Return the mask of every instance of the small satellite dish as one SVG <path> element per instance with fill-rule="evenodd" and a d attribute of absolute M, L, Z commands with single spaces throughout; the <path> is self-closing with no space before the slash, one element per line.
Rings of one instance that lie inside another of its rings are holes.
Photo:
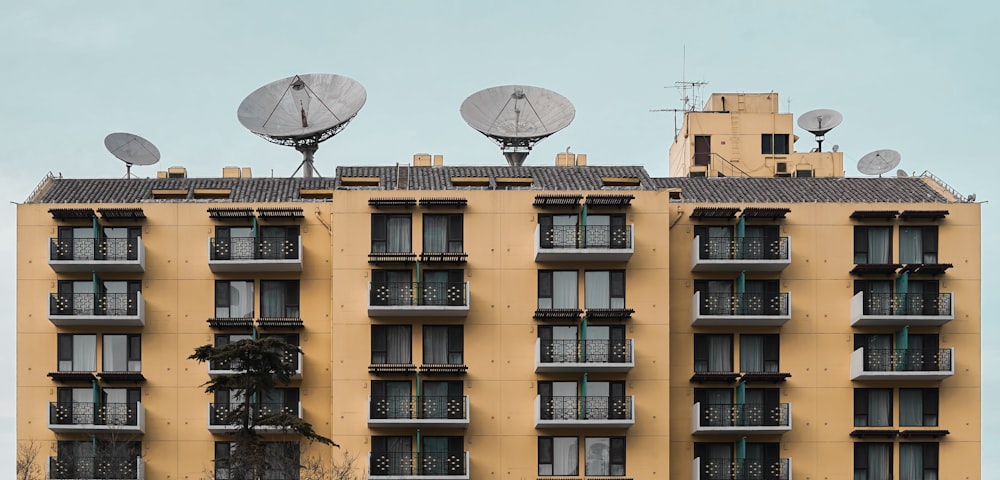
<path fill-rule="evenodd" d="M 110 133 L 105 137 L 104 142 L 106 148 L 111 153 L 126 164 L 126 173 L 125 178 L 131 178 L 131 167 L 134 165 L 151 165 L 157 163 L 160 159 L 160 153 L 156 147 L 149 141 L 137 135 L 123 132 Z"/>
<path fill-rule="evenodd" d="M 303 154 L 303 160 L 299 167 L 307 179 L 316 171 L 313 165 L 313 156 L 319 144 L 340 132 L 356 115 L 365 103 L 367 97 L 364 87 L 352 78 L 331 74 L 304 74 L 281 79 L 260 87 L 245 98 L 238 108 L 237 115 L 241 124 L 253 133 L 273 143 L 293 147 Z"/>
<path fill-rule="evenodd" d="M 822 151 L 822 143 L 826 133 L 839 125 L 843 120 L 842 114 L 836 110 L 828 109 L 820 109 L 807 112 L 801 115 L 797 122 L 799 127 L 814 134 L 818 143 L 818 147 L 817 151 Z"/>
<path fill-rule="evenodd" d="M 835 144 L 832 148 L 832 151 L 836 153 L 837 152 L 838 152 L 840 147 L 839 144 Z"/>
<path fill-rule="evenodd" d="M 857 167 L 859 172 L 869 175 L 880 175 L 896 167 L 900 162 L 901 157 L 898 151 L 888 149 L 884 149 L 871 152 L 863 156 L 859 161 Z"/>
<path fill-rule="evenodd" d="M 481 90 L 469 96 L 461 105 L 460 112 L 467 124 L 497 143 L 511 166 L 521 166 L 534 144 L 569 125 L 575 117 L 575 109 L 568 99 L 552 91 L 542 88 L 529 86 L 507 85 Z"/>
<path fill-rule="evenodd" d="M 905 178 L 909 177 L 909 175 L 906 171 L 902 169 L 898 169 L 897 172 L 897 177 L 901 178 Z"/>

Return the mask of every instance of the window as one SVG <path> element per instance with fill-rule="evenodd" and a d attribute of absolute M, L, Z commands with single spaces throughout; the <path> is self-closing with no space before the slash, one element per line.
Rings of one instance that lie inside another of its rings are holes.
<path fill-rule="evenodd" d="M 372 214 L 372 229 L 371 234 L 372 252 L 383 253 L 408 253 L 412 251 L 411 242 L 411 214 Z"/>
<path fill-rule="evenodd" d="M 282 352 L 281 351 L 283 363 L 287 365 L 294 371 L 299 371 L 300 367 L 299 362 L 299 358 L 300 350 L 297 348 L 289 348 Z M 264 338 L 275 338 L 295 347 L 300 347 L 300 339 L 298 334 L 290 334 L 286 333 L 280 334 L 275 334 L 264 334 L 259 337 Z"/>
<path fill-rule="evenodd" d="M 419 463 L 420 467 L 419 474 L 427 476 L 458 475 L 468 473 L 464 464 L 464 438 L 460 436 L 424 436 L 420 439 L 421 447 L 420 454 L 423 460 Z"/>
<path fill-rule="evenodd" d="M 550 271 L 544 270 L 538 272 L 538 309 L 578 309 L 578 304 L 577 296 L 578 292 L 578 271 Z"/>
<path fill-rule="evenodd" d="M 538 392 L 540 397 L 542 410 L 540 413 L 540 418 L 548 420 L 553 419 L 570 420 L 579 418 L 578 407 L 579 403 L 578 388 L 577 382 L 573 381 L 540 381 L 538 384 Z"/>
<path fill-rule="evenodd" d="M 708 443 L 696 442 L 694 445 L 694 457 L 700 459 L 700 463 L 701 469 L 699 478 L 705 479 L 720 478 L 728 479 L 736 477 L 733 466 L 733 457 L 734 443 Z"/>
<path fill-rule="evenodd" d="M 110 425 L 137 425 L 137 405 L 140 401 L 141 397 L 141 390 L 138 388 L 104 388 L 101 392 L 101 408 L 98 413 L 103 416 L 104 423 Z"/>
<path fill-rule="evenodd" d="M 254 281 L 216 281 L 215 288 L 215 314 L 216 318 L 253 318 L 254 314 Z"/>
<path fill-rule="evenodd" d="M 96 335 L 92 334 L 58 334 L 57 341 L 58 372 L 91 372 L 96 371 Z"/>
<path fill-rule="evenodd" d="M 105 260 L 136 260 L 138 256 L 138 239 L 141 235 L 141 227 L 105 227 L 100 230 L 100 238 L 96 242 L 94 238 L 95 230 L 93 226 L 82 227 L 62 226 L 58 228 L 58 247 L 55 251 L 55 259 L 62 260 L 88 260 L 92 259 Z"/>
<path fill-rule="evenodd" d="M 863 307 L 864 313 L 868 315 L 887 315 L 891 314 L 893 303 L 893 286 L 891 281 L 887 280 L 857 280 L 855 283 L 855 294 L 862 293 L 864 302 Z"/>
<path fill-rule="evenodd" d="M 900 426 L 938 426 L 938 389 L 934 388 L 901 388 L 899 392 L 900 414 L 899 422 Z"/>
<path fill-rule="evenodd" d="M 246 478 L 265 478 L 271 480 L 298 480 L 300 470 L 300 459 L 299 444 L 295 442 L 262 442 L 263 452 L 261 456 L 264 462 L 263 472 L 256 472 L 253 465 L 237 465 L 232 457 L 235 450 L 235 442 L 215 442 L 215 480 L 236 480 Z"/>
<path fill-rule="evenodd" d="M 538 437 L 538 475 L 545 476 L 573 476 L 578 475 L 579 448 L 577 437 Z"/>
<path fill-rule="evenodd" d="M 260 238 L 260 244 L 258 254 L 258 258 L 267 259 L 294 259 L 298 258 L 299 226 L 264 226 L 259 228 Z"/>
<path fill-rule="evenodd" d="M 248 333 L 246 334 L 216 334 L 214 337 L 214 343 L 215 347 L 222 347 L 245 340 L 252 340 L 253 336 Z M 210 370 L 238 370 L 242 369 L 242 363 L 235 359 L 233 360 L 212 360 L 210 363 Z"/>
<path fill-rule="evenodd" d="M 882 227 L 856 226 L 854 233 L 854 264 L 888 264 L 892 263 L 892 227 Z"/>
<path fill-rule="evenodd" d="M 625 271 L 618 270 L 614 271 L 585 271 L 585 304 L 587 309 L 625 309 Z"/>
<path fill-rule="evenodd" d="M 410 325 L 372 325 L 372 334 L 371 338 L 372 346 L 372 364 L 412 364 L 411 347 L 412 338 Z"/>
<path fill-rule="evenodd" d="M 708 166 L 711 161 L 711 137 L 707 135 L 696 135 L 694 138 L 694 166 Z"/>
<path fill-rule="evenodd" d="M 215 244 L 212 252 L 213 259 L 224 260 L 251 260 L 256 258 L 257 244 L 254 234 L 254 230 L 252 226 L 244 226 L 236 227 L 220 226 L 216 228 Z"/>
<path fill-rule="evenodd" d="M 858 388 L 854 390 L 854 426 L 861 427 L 873 427 L 892 426 L 893 407 L 892 404 L 892 389 L 878 389 Z"/>
<path fill-rule="evenodd" d="M 280 413 L 290 414 L 294 416 L 298 417 L 299 413 L 299 388 L 275 388 L 263 392 L 261 396 L 260 406 L 262 415 L 272 415 Z"/>
<path fill-rule="evenodd" d="M 451 326 L 423 326 L 423 364 L 443 364 L 460 365 L 464 363 L 463 356 L 463 326 L 459 325 Z"/>
<path fill-rule="evenodd" d="M 625 437 L 586 437 L 585 442 L 585 475 L 625 475 Z"/>
<path fill-rule="evenodd" d="M 730 280 L 694 280 L 694 290 L 699 293 L 699 310 L 702 315 L 733 315 L 732 305 L 734 304 L 733 289 L 733 282 Z"/>
<path fill-rule="evenodd" d="M 699 404 L 700 415 L 699 424 L 702 426 L 731 426 L 733 413 L 733 390 L 728 388 L 695 388 L 693 397 L 694 403 Z"/>
<path fill-rule="evenodd" d="M 789 134 L 762 134 L 761 136 L 762 144 L 761 154 L 787 155 L 789 152 Z"/>
<path fill-rule="evenodd" d="M 413 408 L 410 382 L 406 380 L 399 381 L 371 381 L 371 418 L 386 419 L 410 419 L 413 415 Z"/>
<path fill-rule="evenodd" d="M 105 334 L 103 337 L 103 372 L 141 372 L 141 339 L 140 335 L 113 335 Z"/>
<path fill-rule="evenodd" d="M 261 292 L 261 317 L 266 318 L 299 318 L 300 314 L 299 309 L 299 281 L 295 280 L 289 281 L 281 281 L 263 280 L 260 282 Z"/>
<path fill-rule="evenodd" d="M 625 248 L 630 246 L 629 232 L 626 223 L 626 218 L 624 214 L 596 214 L 585 216 L 586 225 L 582 229 L 585 236 L 585 244 L 587 248 Z"/>
<path fill-rule="evenodd" d="M 412 274 L 410 270 L 373 270 L 371 274 L 372 276 L 372 286 L 370 294 L 370 301 L 372 305 L 383 305 L 400 306 L 413 305 L 414 300 L 414 287 L 412 281 Z"/>
<path fill-rule="evenodd" d="M 694 334 L 694 370 L 699 373 L 708 372 L 733 372 L 733 337 L 729 334 Z"/>
<path fill-rule="evenodd" d="M 621 325 L 607 326 L 588 326 L 586 339 L 578 339 L 578 327 L 571 325 L 565 326 L 543 325 L 538 327 L 538 336 L 540 340 L 540 355 L 542 363 L 623 363 L 629 360 L 628 355 L 628 345 L 625 338 L 625 327 Z"/>
<path fill-rule="evenodd" d="M 540 237 L 539 240 L 541 248 L 578 248 L 578 216 L 574 214 L 552 215 L 554 214 L 540 214 L 538 217 Z"/>
<path fill-rule="evenodd" d="M 936 264 L 938 260 L 937 249 L 938 251 L 938 228 L 935 226 L 899 226 L 900 260 L 902 264 L 915 263 Z"/>
<path fill-rule="evenodd" d="M 733 230 L 731 226 L 727 225 L 716 226 L 696 225 L 694 228 L 694 235 L 698 237 L 699 245 L 699 258 L 704 259 L 729 259 L 733 257 Z"/>
<path fill-rule="evenodd" d="M 464 253 L 463 236 L 463 214 L 449 214 L 439 215 L 425 214 L 423 218 L 423 253 Z"/>
<path fill-rule="evenodd" d="M 421 407 L 422 418 L 441 418 L 460 419 L 465 418 L 464 386 L 462 381 L 424 381 L 422 384 Z"/>
<path fill-rule="evenodd" d="M 779 334 L 741 334 L 740 339 L 740 371 L 754 373 L 779 371 Z"/>
<path fill-rule="evenodd" d="M 854 480 L 888 480 L 892 478 L 892 473 L 893 467 L 892 463 L 893 443 L 855 443 L 854 448 Z"/>
<path fill-rule="evenodd" d="M 412 439 L 408 436 L 371 436 L 371 449 L 370 476 L 377 476 L 409 476 L 414 475 L 414 465 L 419 462 L 414 462 L 412 450 Z"/>
<path fill-rule="evenodd" d="M 53 469 L 50 475 L 57 478 L 99 478 L 104 472 L 99 472 L 95 467 L 99 465 L 106 468 L 121 478 L 138 478 L 136 470 L 136 458 L 141 455 L 141 442 L 117 439 L 111 440 L 77 440 L 73 441 L 61 440 L 57 441 L 57 456 L 51 460 Z"/>
<path fill-rule="evenodd" d="M 56 392 L 57 396 L 57 404 L 60 408 L 60 412 L 68 412 L 68 414 L 59 415 L 53 419 L 55 423 L 62 424 L 91 424 L 95 423 L 95 393 L 92 387 L 78 388 L 73 388 L 59 387 Z"/>
<path fill-rule="evenodd" d="M 939 445 L 936 443 L 900 443 L 900 480 L 938 480 L 938 451 Z"/>
<path fill-rule="evenodd" d="M 630 418 L 631 410 L 628 398 L 625 394 L 625 381 L 596 381 L 592 380 L 586 383 L 586 393 L 583 397 L 584 405 L 583 412 L 586 420 L 623 419 Z"/>
<path fill-rule="evenodd" d="M 568 362 L 575 363 L 580 361 L 578 353 L 581 340 L 578 340 L 578 327 L 574 325 L 566 326 L 560 326 L 544 325 L 538 327 L 538 336 L 540 340 L 541 355 L 541 362 L 554 363 Z"/>
<path fill-rule="evenodd" d="M 457 306 L 465 304 L 465 286 L 463 270 L 429 270 L 423 272 L 423 279 L 421 287 L 421 305 L 444 305 Z"/>

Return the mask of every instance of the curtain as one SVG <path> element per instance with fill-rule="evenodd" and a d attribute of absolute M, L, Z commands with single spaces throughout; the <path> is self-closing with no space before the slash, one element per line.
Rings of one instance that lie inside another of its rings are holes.
<path fill-rule="evenodd" d="M 891 413 L 892 389 L 870 389 L 868 395 L 868 426 L 887 426 L 891 425 Z"/>
<path fill-rule="evenodd" d="M 410 239 L 410 223 L 411 219 L 408 215 L 404 216 L 394 216 L 389 217 L 387 221 L 388 245 L 387 252 L 411 252 Z"/>
<path fill-rule="evenodd" d="M 411 340 L 410 329 L 405 326 L 391 326 L 387 328 L 387 344 L 388 348 L 387 359 L 387 363 L 392 364 L 407 364 L 411 363 Z"/>
<path fill-rule="evenodd" d="M 552 308 L 559 309 L 574 309 L 578 307 L 577 294 L 577 271 L 556 271 L 552 272 L 553 280 L 553 303 Z"/>
<path fill-rule="evenodd" d="M 448 364 L 448 328 L 445 326 L 423 326 L 423 347 L 424 363 L 429 364 Z"/>
<path fill-rule="evenodd" d="M 127 359 L 127 343 L 128 339 L 126 335 L 104 335 L 103 340 L 103 370 L 111 372 L 119 372 L 128 370 Z"/>
<path fill-rule="evenodd" d="M 447 231 L 449 217 L 444 215 L 425 215 L 423 218 L 424 223 L 423 240 L 423 251 L 429 253 L 440 253 L 447 252 Z"/>
<path fill-rule="evenodd" d="M 279 317 L 285 317 L 285 286 L 284 282 L 278 281 L 261 281 L 261 316 L 270 318 Z"/>
<path fill-rule="evenodd" d="M 740 372 L 764 372 L 764 337 L 759 335 L 740 335 Z"/>
<path fill-rule="evenodd" d="M 610 299 L 610 272 L 606 271 L 587 271 L 585 274 L 585 307 L 589 309 L 594 308 L 610 308 L 611 304 Z"/>
<path fill-rule="evenodd" d="M 387 415 L 388 418 L 411 418 L 411 394 L 410 383 L 407 381 L 391 381 L 385 383 L 386 387 L 386 401 L 388 410 Z"/>
<path fill-rule="evenodd" d="M 585 475 L 589 476 L 594 475 L 610 475 L 610 438 L 606 437 L 587 437 L 585 440 L 585 456 L 586 460 L 585 467 Z"/>
<path fill-rule="evenodd" d="M 919 389 L 900 389 L 899 393 L 900 411 L 900 418 L 899 420 L 900 426 L 924 426 L 923 397 L 923 390 Z"/>
<path fill-rule="evenodd" d="M 96 335 L 73 335 L 73 371 L 84 372 L 92 372 L 96 370 Z"/>
<path fill-rule="evenodd" d="M 712 335 L 708 337 L 709 347 L 709 372 L 728 372 L 732 371 L 731 345 L 731 337 L 724 335 Z"/>
<path fill-rule="evenodd" d="M 423 446 L 421 472 L 422 475 L 443 475 L 447 473 L 448 441 L 448 437 L 431 437 L 429 436 L 422 439 Z"/>
<path fill-rule="evenodd" d="M 709 239 L 702 239 L 702 242 L 707 242 L 708 248 L 708 258 L 713 259 L 727 259 L 732 258 L 733 249 L 732 246 L 732 231 L 730 226 L 712 226 L 708 228 Z"/>
<path fill-rule="evenodd" d="M 922 237 L 923 229 L 919 227 L 903 227 L 902 225 L 899 229 L 900 243 L 900 263 L 923 263 L 923 258 Z"/>
<path fill-rule="evenodd" d="M 391 475 L 413 475 L 413 467 L 412 462 L 408 462 L 403 460 L 412 458 L 411 445 L 411 441 L 410 437 L 396 436 L 387 438 L 387 451 L 389 459 L 388 473 Z"/>
<path fill-rule="evenodd" d="M 423 275 L 423 283 L 422 288 L 423 292 L 423 305 L 448 305 L 448 297 L 447 293 L 448 289 L 449 271 L 426 271 Z"/>
<path fill-rule="evenodd" d="M 888 227 L 873 227 L 868 229 L 868 263 L 873 264 L 886 264 L 891 263 L 890 252 L 890 245 L 891 229 Z"/>
<path fill-rule="evenodd" d="M 868 461 L 869 479 L 873 480 L 890 479 L 892 474 L 892 444 L 886 444 L 879 443 L 875 444 L 869 444 L 869 456 Z"/>
<path fill-rule="evenodd" d="M 553 462 L 553 475 L 570 475 L 568 476 L 578 475 L 578 441 L 576 437 L 555 437 L 553 440 L 554 457 Z"/>
<path fill-rule="evenodd" d="M 900 480 L 924 480 L 923 471 L 923 465 L 922 444 L 900 443 Z"/>

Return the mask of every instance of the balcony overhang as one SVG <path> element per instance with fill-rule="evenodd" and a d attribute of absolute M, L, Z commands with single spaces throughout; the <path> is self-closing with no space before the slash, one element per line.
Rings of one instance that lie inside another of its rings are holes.
<path fill-rule="evenodd" d="M 48 425 L 49 430 L 56 433 L 74 433 L 93 434 L 113 432 L 123 434 L 145 434 L 145 412 L 144 407 L 141 403 L 136 403 L 135 424 L 130 426 L 126 421 L 116 421 L 116 413 L 109 413 L 93 412 L 92 407 L 90 412 L 79 413 L 73 412 L 73 405 L 64 406 L 56 404 L 50 406 Z M 95 419 L 103 417 L 105 423 L 66 423 L 54 422 L 53 415 L 64 416 L 75 420 L 78 414 L 81 418 L 89 415 Z M 122 413 L 121 416 L 125 417 L 128 414 Z"/>
<path fill-rule="evenodd" d="M 541 226 L 536 224 L 534 239 L 535 262 L 627 262 L 634 253 L 634 225 L 628 224 L 626 246 L 621 248 L 610 248 L 590 246 L 583 246 L 583 248 L 567 248 L 561 247 L 541 248 Z"/>
<path fill-rule="evenodd" d="M 576 418 L 564 419 L 541 419 L 541 396 L 536 396 L 534 404 L 535 418 L 535 429 L 554 428 L 617 429 L 627 429 L 635 424 L 635 407 L 634 396 L 623 397 L 628 399 L 628 408 L 622 418 L 580 419 Z"/>
<path fill-rule="evenodd" d="M 50 247 L 49 264 L 54 272 L 61 273 L 97 272 L 98 273 L 115 272 L 140 273 L 145 271 L 145 248 L 141 237 L 136 237 L 136 259 L 119 258 L 115 256 L 108 258 L 59 259 L 59 249 L 64 248 L 73 249 L 72 245 L 63 247 L 59 240 L 55 238 L 50 239 Z M 96 252 L 90 252 L 92 257 L 97 257 Z"/>
<path fill-rule="evenodd" d="M 935 370 L 895 370 L 881 371 L 865 370 L 865 357 L 863 346 L 851 353 L 850 362 L 850 380 L 855 381 L 939 381 L 954 376 L 954 348 L 940 349 L 948 359 L 941 359 L 946 363 L 946 367 Z"/>
<path fill-rule="evenodd" d="M 791 237 L 783 237 L 777 240 L 778 252 L 762 252 L 758 254 L 747 252 L 730 252 L 726 255 L 735 258 L 700 258 L 700 237 L 696 235 L 692 241 L 691 252 L 691 272 L 779 272 L 787 268 L 791 263 Z M 765 253 L 784 258 L 769 259 L 763 258 L 752 258 L 756 256 L 766 256 Z"/>
<path fill-rule="evenodd" d="M 213 273 L 241 273 L 264 272 L 301 272 L 303 255 L 301 236 L 299 236 L 295 246 L 296 250 L 294 257 L 289 259 L 281 258 L 257 258 L 215 259 L 213 253 L 213 238 L 208 238 L 207 245 L 209 267 Z"/>
<path fill-rule="evenodd" d="M 368 428 L 450 428 L 463 429 L 469 427 L 469 397 L 465 394 L 462 400 L 463 418 L 372 418 L 372 397 L 368 396 Z M 419 404 L 414 407 L 420 407 Z"/>
<path fill-rule="evenodd" d="M 405 305 L 384 305 L 372 304 L 372 285 L 369 281 L 368 290 L 368 316 L 373 317 L 466 317 L 470 309 L 470 295 L 469 282 L 465 282 L 459 305 L 449 304 L 457 302 L 448 301 L 437 304 L 431 304 L 414 297 Z M 404 303 L 402 302 L 385 302 L 389 303 Z"/>
<path fill-rule="evenodd" d="M 769 411 L 762 406 L 757 410 L 752 409 L 750 405 L 739 405 L 745 409 L 739 413 L 732 409 L 722 408 L 719 413 L 719 423 L 730 423 L 726 425 L 701 425 L 702 410 L 700 401 L 692 406 L 691 429 L 693 435 L 755 435 L 784 434 L 792 429 L 792 406 L 788 403 L 781 404 Z M 768 422 L 777 424 L 773 425 L 763 425 Z M 778 418 L 767 418 L 776 414 Z"/>
<path fill-rule="evenodd" d="M 207 404 L 207 428 L 210 433 L 217 434 L 224 434 L 233 433 L 239 430 L 240 426 L 231 424 L 213 423 L 213 418 L 212 403 Z M 279 435 L 294 434 L 295 432 L 287 427 L 282 426 L 262 425 L 254 425 L 254 431 L 260 435 Z M 297 418 L 302 419 L 302 406 L 300 401 L 297 406 Z"/>
<path fill-rule="evenodd" d="M 871 313 L 871 308 L 866 314 L 864 292 L 860 292 L 852 297 L 850 305 L 851 327 L 874 326 L 891 326 L 895 327 L 910 326 L 940 326 L 954 320 L 954 293 L 940 294 L 942 300 L 947 301 L 947 305 L 941 305 L 933 312 L 937 314 L 924 314 L 927 310 L 920 305 L 887 305 L 877 313 Z M 909 312 L 918 312 L 921 314 L 910 314 Z"/>
<path fill-rule="evenodd" d="M 625 351 L 620 356 L 620 361 L 606 352 L 598 357 L 591 356 L 589 361 L 586 352 L 580 352 L 568 361 L 554 361 L 542 362 L 541 339 L 536 339 L 535 346 L 535 373 L 570 372 L 599 373 L 603 372 L 612 373 L 625 373 L 634 368 L 634 343 L 632 339 L 625 339 L 624 344 Z"/>
<path fill-rule="evenodd" d="M 131 314 L 113 315 L 103 314 L 99 315 L 95 314 L 78 314 L 74 313 L 66 314 L 60 314 L 51 301 L 49 303 L 49 309 L 48 318 L 53 325 L 64 327 L 85 326 L 144 326 L 145 313 L 144 304 L 144 300 L 141 292 L 137 292 L 136 297 L 136 314 Z"/>
<path fill-rule="evenodd" d="M 771 315 L 763 313 L 717 314 L 702 314 L 701 309 L 701 292 L 695 291 L 692 301 L 692 326 L 699 326 L 782 326 L 791 319 L 791 292 L 783 292 L 786 304 L 780 309 L 781 313 Z"/>

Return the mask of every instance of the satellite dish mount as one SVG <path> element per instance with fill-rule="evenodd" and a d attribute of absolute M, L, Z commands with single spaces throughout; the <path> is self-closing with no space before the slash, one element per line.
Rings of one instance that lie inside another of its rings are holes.
<path fill-rule="evenodd" d="M 858 162 L 857 168 L 859 172 L 868 175 L 881 175 L 897 167 L 901 159 L 901 155 L 897 151 L 889 149 L 884 149 L 871 152 L 863 156 Z"/>
<path fill-rule="evenodd" d="M 118 132 L 107 135 L 104 140 L 105 145 L 109 152 L 126 164 L 126 175 L 122 178 L 132 178 L 131 169 L 132 165 L 151 165 L 157 163 L 160 158 L 160 154 L 157 148 L 149 141 L 137 135 L 128 133 Z"/>
<path fill-rule="evenodd" d="M 842 114 L 836 110 L 826 109 L 820 109 L 807 112 L 801 115 L 798 120 L 799 127 L 814 134 L 818 144 L 817 151 L 822 152 L 822 144 L 825 138 L 825 134 L 842 123 L 843 119 Z"/>

